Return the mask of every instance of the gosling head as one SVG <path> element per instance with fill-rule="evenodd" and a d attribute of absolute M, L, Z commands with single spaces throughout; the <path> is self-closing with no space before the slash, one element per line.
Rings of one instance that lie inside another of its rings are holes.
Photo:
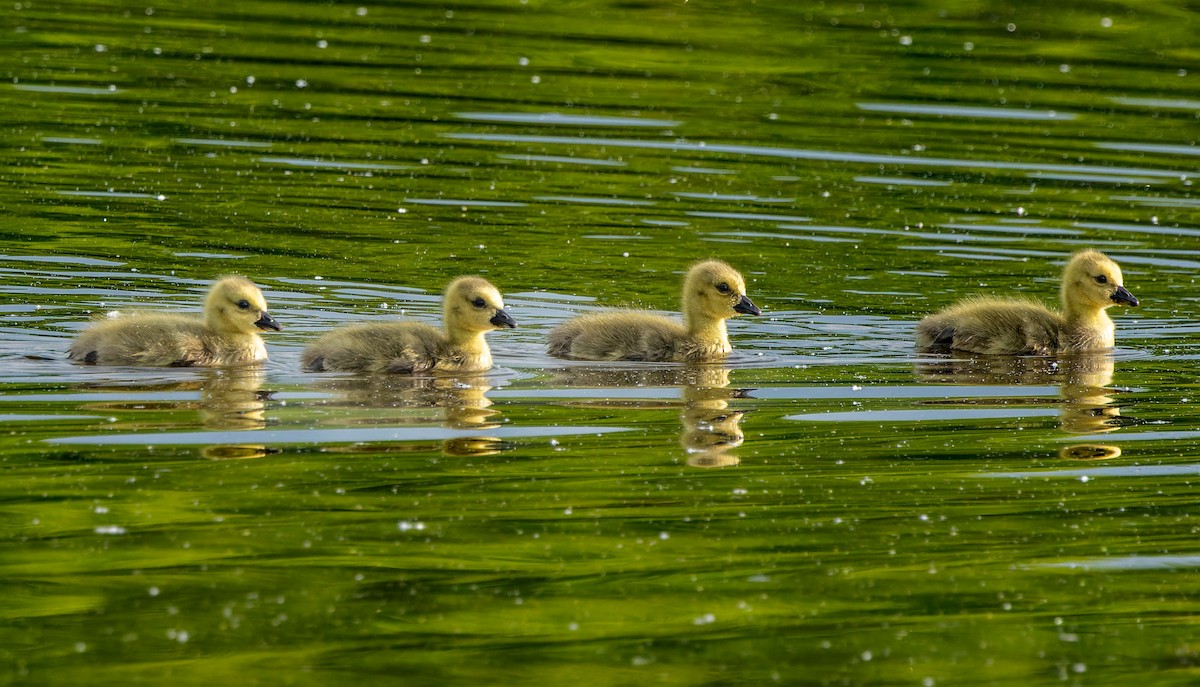
<path fill-rule="evenodd" d="M 740 273 L 724 262 L 716 260 L 709 260 L 695 264 L 688 272 L 684 282 L 683 293 L 684 312 L 689 322 L 722 320 L 742 314 L 760 315 L 761 311 L 745 294 L 746 290 L 744 281 Z"/>
<path fill-rule="evenodd" d="M 1139 300 L 1123 286 L 1122 273 L 1117 263 L 1096 250 L 1084 250 L 1075 254 L 1064 268 L 1062 282 L 1062 299 L 1066 309 L 1102 310 L 1114 305 L 1139 306 Z"/>
<path fill-rule="evenodd" d="M 482 333 L 496 329 L 517 327 L 517 323 L 504 309 L 503 299 L 497 289 L 486 280 L 478 277 L 461 277 L 451 282 L 447 288 L 444 299 L 444 314 L 447 331 L 452 334 L 459 333 Z"/>
<path fill-rule="evenodd" d="M 205 302 L 205 316 L 209 326 L 221 333 L 249 334 L 262 330 L 281 330 L 281 326 L 267 313 L 267 305 L 260 289 L 247 279 L 239 276 L 229 276 L 221 279 L 211 288 Z"/>

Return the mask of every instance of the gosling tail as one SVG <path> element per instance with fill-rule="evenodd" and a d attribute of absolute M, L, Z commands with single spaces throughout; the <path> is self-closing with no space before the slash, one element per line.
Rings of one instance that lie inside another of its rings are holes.
<path fill-rule="evenodd" d="M 918 348 L 923 350 L 940 352 L 952 350 L 956 330 L 952 325 L 929 322 L 923 322 L 918 326 L 917 339 Z"/>
<path fill-rule="evenodd" d="M 931 346 L 936 347 L 944 347 L 948 348 L 952 345 L 955 333 L 955 329 L 952 327 L 944 327 L 932 338 Z"/>

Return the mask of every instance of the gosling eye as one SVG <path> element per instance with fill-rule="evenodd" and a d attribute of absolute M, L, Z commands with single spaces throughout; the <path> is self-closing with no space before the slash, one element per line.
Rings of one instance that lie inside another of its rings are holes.
<path fill-rule="evenodd" d="M 237 307 L 242 310 L 247 310 L 250 308 L 250 304 L 247 300 L 243 299 L 236 303 Z"/>
<path fill-rule="evenodd" d="M 724 282 L 717 284 L 716 289 L 721 293 L 726 294 L 730 293 L 731 290 L 728 284 Z"/>
<path fill-rule="evenodd" d="M 471 302 L 475 307 L 480 309 L 485 308 L 486 304 L 485 300 L 481 297 L 477 297 Z"/>
<path fill-rule="evenodd" d="M 1108 279 L 1106 275 L 1099 275 L 1095 277 L 1095 281 L 1100 284 L 1104 284 L 1108 283 Z"/>

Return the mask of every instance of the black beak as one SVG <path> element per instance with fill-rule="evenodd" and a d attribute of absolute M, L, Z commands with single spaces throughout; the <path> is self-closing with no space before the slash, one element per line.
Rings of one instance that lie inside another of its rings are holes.
<path fill-rule="evenodd" d="M 267 313 L 263 312 L 260 318 L 254 323 L 259 329 L 280 331 L 282 328 L 276 320 Z"/>
<path fill-rule="evenodd" d="M 502 327 L 515 328 L 518 326 L 516 321 L 503 309 L 499 309 L 494 316 L 490 319 L 490 323 L 498 328 Z"/>
<path fill-rule="evenodd" d="M 1130 292 L 1122 286 L 1119 286 L 1111 297 L 1111 300 L 1116 303 L 1120 303 L 1136 307 L 1139 303 L 1138 299 Z"/>
<path fill-rule="evenodd" d="M 739 313 L 754 315 L 761 315 L 761 310 L 747 297 L 742 295 L 738 303 L 733 306 L 734 310 Z"/>

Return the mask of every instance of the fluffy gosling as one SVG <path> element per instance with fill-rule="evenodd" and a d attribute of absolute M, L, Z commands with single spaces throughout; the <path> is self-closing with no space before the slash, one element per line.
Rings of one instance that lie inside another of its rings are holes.
<path fill-rule="evenodd" d="M 231 276 L 216 281 L 205 300 L 203 317 L 161 313 L 136 313 L 97 323 L 85 330 L 68 350 L 68 358 L 85 364 L 159 366 L 234 366 L 267 360 L 267 352 L 258 331 L 265 330 L 280 330 L 281 326 L 268 314 L 266 302 L 259 288 L 243 277 Z"/>
<path fill-rule="evenodd" d="M 693 265 L 684 278 L 682 295 L 683 323 L 654 314 L 631 310 L 619 310 L 578 316 L 556 327 L 549 335 L 548 353 L 558 357 L 589 360 L 615 360 L 698 362 L 719 359 L 732 351 L 724 321 L 739 314 L 761 315 L 761 310 L 746 296 L 744 278 L 734 269 L 722 261 L 710 260 Z"/>
<path fill-rule="evenodd" d="M 444 297 L 444 331 L 423 323 L 413 322 L 367 323 L 347 326 L 325 334 L 308 346 L 302 353 L 302 366 L 305 371 L 343 371 L 347 372 L 411 374 L 432 371 L 457 372 L 475 372 L 491 369 L 492 357 L 484 335 L 498 328 L 515 328 L 518 323 L 505 311 L 501 295 L 493 285 L 480 277 L 460 277 L 449 284 Z"/>
<path fill-rule="evenodd" d="M 1034 301 L 988 297 L 969 298 L 921 320 L 917 326 L 917 347 L 926 350 L 954 350 L 982 354 L 1013 355 L 1042 355 L 1111 349 L 1114 345 L 1114 324 L 1105 310 L 1114 305 L 1139 306 L 1139 300 L 1124 287 L 1120 267 L 1112 260 L 1096 250 L 1084 250 L 1074 254 L 1063 270 L 1061 290 L 1062 312 L 1055 312 Z"/>

